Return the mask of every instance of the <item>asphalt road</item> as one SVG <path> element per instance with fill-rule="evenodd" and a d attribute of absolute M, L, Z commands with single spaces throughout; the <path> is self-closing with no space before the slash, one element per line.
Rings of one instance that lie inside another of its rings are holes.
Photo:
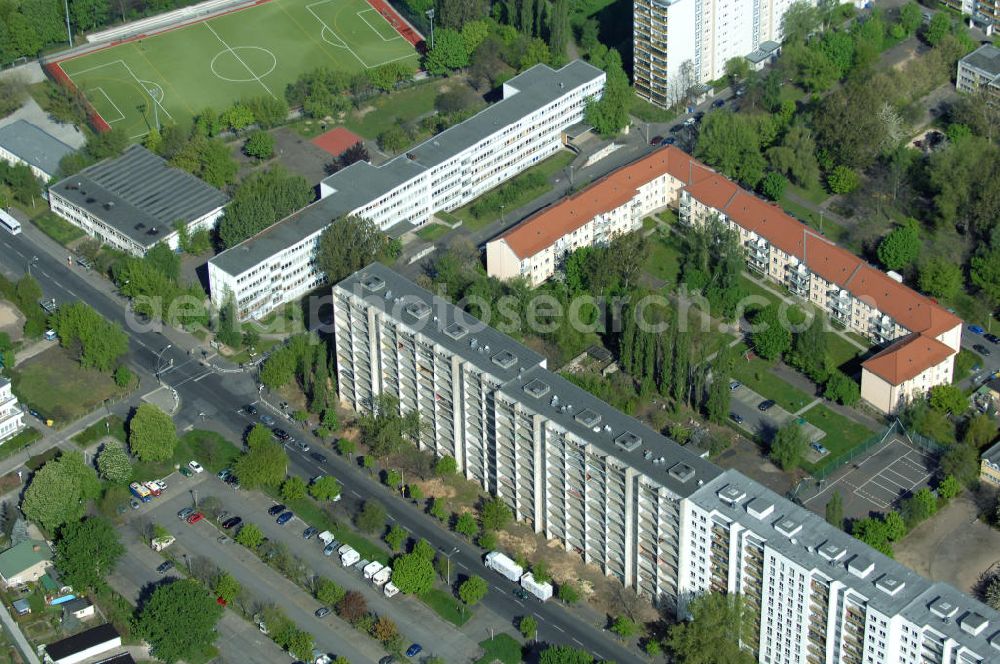
<path fill-rule="evenodd" d="M 152 323 L 142 323 L 125 311 L 121 300 L 102 291 L 98 276 L 81 274 L 81 268 L 67 266 L 66 259 L 51 255 L 53 243 L 28 223 L 19 236 L 0 235 L 0 261 L 16 278 L 25 272 L 34 256 L 31 272 L 39 281 L 46 297 L 54 297 L 60 303 L 83 299 L 106 318 L 121 324 L 131 338 L 127 359 L 143 380 L 143 389 L 150 390 L 157 385 L 150 375 L 159 366 L 173 365 L 160 378 L 178 391 L 182 406 L 174 418 L 180 430 L 189 425 L 210 428 L 238 440 L 249 423 L 239 411 L 241 406 L 255 400 L 258 394 L 253 377 L 243 373 L 218 374 L 204 366 L 182 346 L 186 336 Z M 390 517 L 404 525 L 414 537 L 427 539 L 435 547 L 447 551 L 458 549 L 451 557 L 453 568 L 460 574 L 478 574 L 490 581 L 491 591 L 482 602 L 484 606 L 513 623 L 517 617 L 530 613 L 535 614 L 540 626 L 538 640 L 580 647 L 600 658 L 619 662 L 642 661 L 639 655 L 623 646 L 608 632 L 579 618 L 556 602 L 525 604 L 511 595 L 515 585 L 484 567 L 479 549 L 442 528 L 436 521 L 414 505 L 395 496 L 363 474 L 357 466 L 331 453 L 325 468 L 306 455 L 292 448 L 289 452 L 291 471 L 307 479 L 323 471 L 333 473 L 344 486 L 345 498 L 356 500 L 375 495 L 385 504 Z M 319 443 L 309 434 L 297 430 L 296 436 L 319 448 Z"/>

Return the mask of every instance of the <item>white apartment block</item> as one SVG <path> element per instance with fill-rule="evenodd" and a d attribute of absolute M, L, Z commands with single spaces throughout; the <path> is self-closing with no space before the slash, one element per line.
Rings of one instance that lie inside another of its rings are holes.
<path fill-rule="evenodd" d="M 780 497 L 732 469 L 706 481 L 683 505 L 681 527 L 687 542 L 682 547 L 681 590 L 685 598 L 710 590 L 742 594 L 756 611 L 756 634 L 744 642 L 764 664 L 971 664 L 997 661 L 1000 656 L 1000 614 L 945 584 L 931 582 L 826 523 L 821 517 Z"/>
<path fill-rule="evenodd" d="M 970 94 L 978 92 L 984 92 L 995 97 L 996 102 L 1000 104 L 1000 48 L 992 44 L 983 44 L 979 48 L 960 59 L 957 66 L 956 88 L 962 92 Z"/>
<path fill-rule="evenodd" d="M 582 121 L 586 99 L 601 97 L 606 76 L 604 72 L 578 59 L 557 70 L 540 63 L 503 84 L 503 99 L 467 120 L 430 139 L 379 167 L 360 161 L 325 179 L 320 186 L 320 200 L 210 260 L 208 269 L 212 301 L 219 307 L 231 293 L 241 318 L 260 318 L 280 305 L 300 297 L 324 282 L 325 276 L 315 268 L 314 257 L 319 238 L 329 223 L 348 214 L 367 219 L 393 236 L 428 222 L 436 211 L 456 209 L 557 152 L 562 146 L 562 130 Z"/>
<path fill-rule="evenodd" d="M 222 216 L 229 199 L 224 193 L 189 173 L 171 166 L 161 157 L 138 145 L 131 145 L 117 158 L 103 160 L 49 187 L 49 202 L 51 211 L 84 231 L 90 236 L 118 250 L 140 257 L 158 243 L 164 243 L 172 249 L 177 249 L 179 242 L 178 225 L 184 224 L 189 234 L 213 228 Z"/>
<path fill-rule="evenodd" d="M 504 280 L 524 276 L 534 287 L 550 278 L 559 270 L 566 255 L 582 247 L 605 244 L 618 235 L 640 229 L 644 217 L 668 207 L 676 207 L 679 190 L 695 177 L 696 172 L 710 172 L 680 150 L 669 149 L 658 151 L 616 171 L 575 195 L 551 206 L 522 222 L 486 245 L 488 275 Z"/>
<path fill-rule="evenodd" d="M 706 591 L 740 593 L 756 611 L 755 629 L 743 642 L 765 664 L 980 664 L 1000 659 L 1000 614 L 945 584 L 932 583 L 734 470 L 722 470 L 550 371 L 536 354 L 381 265 L 373 264 L 333 287 L 339 395 L 350 406 L 364 410 L 381 392 L 399 397 L 401 412 L 418 411 L 426 427 L 417 443 L 423 449 L 455 456 L 462 473 L 508 503 L 518 519 L 658 604 L 675 607 L 682 615 L 690 598 Z"/>
<path fill-rule="evenodd" d="M 731 59 L 747 57 L 761 49 L 771 52 L 772 42 L 781 42 L 783 37 L 782 17 L 795 0 L 633 0 L 634 83 L 639 96 L 657 105 L 668 107 L 683 97 L 691 86 L 721 78 L 725 73 L 725 63 Z M 858 8 L 864 4 L 863 0 L 853 0 Z"/>
<path fill-rule="evenodd" d="M 5 440 L 15 435 L 24 427 L 23 412 L 16 397 L 12 394 L 12 384 L 8 379 L 0 377 L 0 442 Z"/>

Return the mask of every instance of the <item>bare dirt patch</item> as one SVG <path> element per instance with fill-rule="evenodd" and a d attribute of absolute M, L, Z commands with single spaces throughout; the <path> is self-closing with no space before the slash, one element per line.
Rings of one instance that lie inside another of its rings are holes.
<path fill-rule="evenodd" d="M 22 330 L 24 322 L 24 318 L 13 304 L 4 301 L 0 301 L 0 332 L 6 332 L 12 341 L 16 341 L 20 339 L 22 335 Z"/>

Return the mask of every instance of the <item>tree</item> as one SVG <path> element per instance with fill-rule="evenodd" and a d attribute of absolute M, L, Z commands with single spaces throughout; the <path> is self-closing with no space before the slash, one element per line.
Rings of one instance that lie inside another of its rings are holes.
<path fill-rule="evenodd" d="M 940 461 L 940 470 L 943 475 L 953 477 L 963 485 L 970 486 L 977 480 L 979 473 L 979 457 L 978 450 L 967 443 L 956 443 L 949 446 Z"/>
<path fill-rule="evenodd" d="M 438 496 L 431 499 L 428 511 L 429 513 L 440 521 L 444 521 L 448 515 L 448 509 L 444 500 Z"/>
<path fill-rule="evenodd" d="M 290 475 L 281 483 L 280 490 L 280 495 L 283 501 L 294 501 L 303 498 L 306 494 L 306 485 L 303 479 L 296 475 Z"/>
<path fill-rule="evenodd" d="M 732 85 L 746 78 L 750 72 L 749 64 L 745 57 L 736 56 L 726 61 L 725 66 L 725 73 Z"/>
<path fill-rule="evenodd" d="M 993 303 L 1000 303 L 1000 243 L 996 247 L 981 251 L 970 259 L 970 274 L 971 280 L 986 296 Z"/>
<path fill-rule="evenodd" d="M 214 589 L 216 596 L 220 598 L 228 604 L 231 604 L 239 595 L 242 589 L 241 585 L 230 573 L 224 572 L 215 577 Z"/>
<path fill-rule="evenodd" d="M 771 171 L 766 174 L 761 184 L 761 192 L 771 200 L 776 201 L 781 199 L 788 184 L 788 180 L 784 176 L 777 172 Z"/>
<path fill-rule="evenodd" d="M 371 500 L 366 500 L 361 510 L 355 518 L 355 523 L 359 529 L 368 534 L 373 534 L 379 531 L 385 527 L 386 519 L 386 513 L 385 509 L 379 502 Z"/>
<path fill-rule="evenodd" d="M 899 17 L 899 25 L 904 29 L 907 34 L 914 34 L 920 26 L 922 22 L 922 10 L 917 2 L 911 0 L 900 8 Z"/>
<path fill-rule="evenodd" d="M 561 62 L 565 55 L 570 35 L 569 0 L 554 0 L 549 16 L 548 35 L 548 44 L 551 52 L 557 61 Z"/>
<path fill-rule="evenodd" d="M 241 100 L 241 104 L 248 108 L 252 114 L 258 127 L 265 130 L 284 124 L 288 118 L 289 108 L 285 99 L 267 94 L 255 97 Z"/>
<path fill-rule="evenodd" d="M 930 257 L 920 265 L 918 283 L 921 290 L 934 297 L 950 299 L 958 293 L 963 283 L 963 276 L 961 266 L 953 262 L 940 257 Z"/>
<path fill-rule="evenodd" d="M 775 434 L 770 446 L 770 458 L 784 470 L 789 471 L 798 468 L 804 457 L 807 447 L 807 439 L 801 426 L 793 421 L 781 427 Z"/>
<path fill-rule="evenodd" d="M 882 520 L 872 517 L 855 521 L 852 526 L 852 535 L 857 539 L 863 542 L 887 556 L 892 557 L 893 553 L 891 543 L 889 542 L 886 525 Z"/>
<path fill-rule="evenodd" d="M 751 334 L 751 340 L 757 354 L 765 360 L 773 360 L 778 358 L 791 348 L 792 336 L 787 324 L 782 318 L 777 307 L 772 304 L 758 311 L 753 318 L 753 324 L 754 330 Z"/>
<path fill-rule="evenodd" d="M 115 370 L 113 376 L 115 384 L 120 388 L 126 388 L 131 385 L 134 377 L 130 369 L 125 364 L 120 364 Z"/>
<path fill-rule="evenodd" d="M 559 584 L 557 595 L 559 599 L 567 604 L 574 604 L 580 600 L 580 593 L 574 584 L 568 582 Z"/>
<path fill-rule="evenodd" d="M 346 621 L 352 624 L 356 624 L 362 617 L 366 615 L 368 610 L 366 601 L 363 595 L 356 591 L 347 591 L 336 605 L 337 614 Z"/>
<path fill-rule="evenodd" d="M 315 499 L 319 501 L 328 501 L 333 500 L 341 493 L 342 488 L 338 481 L 334 478 L 329 476 L 322 476 L 313 481 L 309 486 L 309 494 Z"/>
<path fill-rule="evenodd" d="M 79 521 L 86 508 L 86 502 L 98 497 L 101 489 L 99 481 L 93 468 L 85 464 L 82 454 L 75 452 L 63 452 L 60 456 L 45 463 L 43 467 L 33 475 L 30 483 L 25 491 L 21 509 L 25 516 L 49 532 L 55 532 L 57 528 L 65 523 Z"/>
<path fill-rule="evenodd" d="M 305 661 L 310 659 L 314 648 L 314 637 L 309 633 L 299 629 L 295 629 L 289 636 L 288 641 L 286 645 L 288 652 L 301 661 Z"/>
<path fill-rule="evenodd" d="M 460 29 L 466 23 L 483 19 L 487 17 L 489 10 L 489 5 L 483 0 L 441 0 L 438 4 L 438 19 L 444 28 Z M 437 39 L 437 33 L 435 33 L 435 42 Z"/>
<path fill-rule="evenodd" d="M 961 415 L 968 409 L 969 403 L 968 398 L 962 389 L 954 385 L 938 385 L 930 389 L 929 394 L 929 401 L 932 408 L 943 413 L 949 413 L 955 416 Z"/>
<path fill-rule="evenodd" d="M 695 149 L 695 156 L 703 160 L 729 177 L 735 179 L 753 189 L 764 176 L 765 160 L 761 152 L 761 126 L 756 116 L 748 116 L 725 110 L 709 113 L 702 123 Z"/>
<path fill-rule="evenodd" d="M 480 509 L 482 523 L 485 530 L 494 531 L 503 530 L 513 517 L 512 511 L 500 497 L 491 497 L 484 500 Z"/>
<path fill-rule="evenodd" d="M 405 545 L 408 538 L 408 532 L 398 525 L 392 525 L 384 538 L 386 542 L 394 552 L 402 550 Z"/>
<path fill-rule="evenodd" d="M 924 32 L 924 38 L 930 46 L 935 46 L 941 43 L 952 31 L 952 19 L 949 13 L 945 12 L 936 12 L 931 19 Z"/>
<path fill-rule="evenodd" d="M 806 321 L 806 326 L 793 334 L 791 351 L 788 356 L 787 361 L 800 370 L 812 380 L 818 383 L 823 383 L 830 376 L 827 364 L 828 348 L 828 336 L 825 326 L 825 320 L 819 315 L 815 315 L 811 321 Z"/>
<path fill-rule="evenodd" d="M 409 66 L 401 62 L 390 62 L 368 70 L 368 76 L 371 83 L 374 87 L 384 92 L 390 92 L 395 88 L 398 82 L 412 78 L 413 73 Z"/>
<path fill-rule="evenodd" d="M 879 112 L 886 99 L 880 86 L 871 84 L 867 78 L 859 77 L 858 80 L 849 80 L 845 86 L 835 89 L 821 100 L 812 124 L 820 146 L 826 149 L 833 161 L 847 168 L 866 168 L 878 158 L 883 144 L 883 133 L 885 128 L 879 117 Z M 836 179 L 830 179 L 831 189 L 836 193 L 846 193 L 850 188 L 833 187 Z M 833 175 L 839 174 L 835 168 Z"/>
<path fill-rule="evenodd" d="M 835 490 L 832 495 L 825 508 L 825 517 L 827 522 L 839 529 L 843 530 L 844 524 L 844 515 L 843 500 L 839 490 Z"/>
<path fill-rule="evenodd" d="M 542 651 L 538 660 L 539 664 L 593 664 L 594 660 L 593 656 L 586 651 L 566 646 L 554 645 L 548 647 Z"/>
<path fill-rule="evenodd" d="M 824 393 L 825 398 L 847 406 L 855 406 L 860 400 L 860 388 L 857 382 L 839 370 L 831 373 L 826 383 Z"/>
<path fill-rule="evenodd" d="M 995 610 L 1000 610 L 1000 577 L 996 576 L 993 576 L 988 583 L 984 595 L 985 602 Z"/>
<path fill-rule="evenodd" d="M 376 260 L 389 258 L 393 256 L 395 248 L 386 235 L 377 229 L 371 221 L 352 216 L 348 216 L 333 221 L 321 235 L 316 258 L 316 265 L 326 276 L 328 281 L 335 283 L 339 281 Z"/>
<path fill-rule="evenodd" d="M 915 221 L 910 220 L 888 234 L 878 245 L 877 254 L 880 261 L 890 270 L 899 270 L 912 264 L 920 253 L 921 245 L 918 228 Z"/>
<path fill-rule="evenodd" d="M 158 587 L 139 611 L 137 621 L 140 632 L 151 646 L 151 653 L 158 659 L 170 663 L 180 660 L 192 660 L 214 642 L 217 636 L 215 627 L 223 612 L 222 608 L 199 582 L 193 579 L 182 579 Z"/>
<path fill-rule="evenodd" d="M 479 527 L 474 516 L 470 513 L 464 512 L 456 518 L 454 526 L 455 532 L 463 535 L 471 539 L 475 538 L 479 531 Z"/>
<path fill-rule="evenodd" d="M 634 620 L 624 615 L 620 615 L 615 618 L 610 629 L 621 639 L 625 640 L 636 634 L 638 630 L 638 627 Z"/>
<path fill-rule="evenodd" d="M 476 604 L 484 598 L 488 591 L 488 584 L 484 579 L 474 574 L 464 581 L 459 587 L 458 595 L 466 605 L 471 606 Z"/>
<path fill-rule="evenodd" d="M 248 136 L 244 144 L 243 150 L 246 155 L 261 160 L 269 159 L 273 156 L 275 144 L 274 137 L 268 132 L 261 130 L 254 130 Z"/>
<path fill-rule="evenodd" d="M 90 306 L 80 301 L 75 301 L 60 307 L 50 319 L 50 324 L 59 336 L 60 344 L 75 354 L 83 367 L 96 369 L 103 372 L 109 371 L 118 364 L 118 359 L 128 351 L 128 339 L 120 326 L 105 319 Z M 31 310 L 36 309 L 39 296 L 31 300 Z M 18 299 L 21 304 L 25 304 L 25 298 L 18 289 Z M 22 306 L 22 311 L 28 311 L 27 307 Z"/>
<path fill-rule="evenodd" d="M 907 525 L 911 529 L 921 522 L 934 515 L 938 508 L 937 499 L 928 487 L 923 487 L 904 502 L 902 507 L 903 517 Z"/>
<path fill-rule="evenodd" d="M 725 595 L 720 593 L 710 592 L 693 598 L 687 608 L 692 619 L 670 626 L 666 641 L 673 653 L 678 664 L 751 664 L 756 660 L 750 652 L 741 649 L 740 642 L 750 642 L 755 636 L 753 632 L 753 610 L 745 598 L 737 594 Z"/>
<path fill-rule="evenodd" d="M 324 577 L 320 577 L 316 580 L 315 591 L 316 599 L 325 605 L 331 606 L 335 605 L 343 598 L 346 593 L 345 589 L 330 579 Z"/>
<path fill-rule="evenodd" d="M 272 439 L 270 431 L 265 427 L 258 424 L 251 431 L 247 441 L 248 450 L 239 457 L 234 465 L 234 472 L 243 487 L 250 489 L 266 486 L 271 487 L 277 487 L 283 482 L 286 476 L 288 463 L 287 454 L 282 446 Z"/>
<path fill-rule="evenodd" d="M 427 72 L 434 75 L 444 75 L 450 70 L 460 69 L 469 65 L 469 55 L 461 33 L 457 30 L 446 28 L 441 28 L 435 34 L 434 47 L 427 52 L 424 59 L 424 66 Z"/>
<path fill-rule="evenodd" d="M 786 10 L 782 18 L 782 31 L 786 42 L 802 42 L 814 32 L 820 28 L 821 18 L 817 7 L 808 2 L 799 0 L 790 5 Z"/>
<path fill-rule="evenodd" d="M 422 538 L 413 544 L 411 553 L 432 562 L 436 554 L 434 547 L 425 539 Z"/>
<path fill-rule="evenodd" d="M 392 125 L 378 134 L 376 140 L 379 147 L 383 150 L 390 153 L 399 153 L 408 147 L 411 142 L 411 138 L 405 128 L 399 125 Z"/>
<path fill-rule="evenodd" d="M 454 475 L 457 471 L 457 463 L 454 457 L 448 455 L 444 455 L 436 460 L 434 468 L 436 474 L 443 477 Z"/>
<path fill-rule="evenodd" d="M 81 521 L 68 523 L 61 528 L 56 546 L 55 564 L 63 581 L 79 590 L 87 589 L 96 590 L 104 587 L 105 580 L 113 571 L 117 562 L 126 551 L 114 527 L 107 519 L 100 517 L 91 517 Z"/>
<path fill-rule="evenodd" d="M 538 625 L 537 620 L 530 615 L 525 615 L 520 618 L 518 625 L 519 630 L 525 639 L 534 639 L 538 630 Z"/>
<path fill-rule="evenodd" d="M 907 531 L 907 527 L 900 513 L 895 511 L 890 511 L 884 515 L 884 521 L 887 539 L 891 542 L 896 542 L 906 535 Z"/>
<path fill-rule="evenodd" d="M 425 557 L 416 553 L 411 553 L 398 556 L 393 563 L 392 582 L 403 592 L 419 595 L 426 593 L 433 586 L 434 578 L 434 568 L 432 562 Z"/>
<path fill-rule="evenodd" d="M 136 455 L 141 461 L 166 461 L 173 457 L 177 441 L 176 429 L 173 421 L 169 415 L 151 403 L 144 403 L 137 408 L 129 422 L 129 445 L 132 453 Z"/>
<path fill-rule="evenodd" d="M 132 479 L 133 471 L 130 458 L 123 445 L 115 440 L 106 442 L 97 457 L 97 465 L 100 476 L 113 483 L 126 483 Z"/>
<path fill-rule="evenodd" d="M 254 123 L 255 120 L 253 112 L 248 106 L 241 102 L 237 102 L 224 111 L 220 118 L 222 124 L 237 132 Z"/>
<path fill-rule="evenodd" d="M 996 422 L 989 414 L 983 413 L 971 417 L 966 423 L 963 435 L 963 442 L 977 449 L 981 448 L 994 440 L 997 437 L 998 427 Z"/>
<path fill-rule="evenodd" d="M 260 528 L 254 524 L 249 523 L 242 526 L 235 539 L 240 544 L 248 549 L 255 550 L 263 542 L 264 536 Z"/>
<path fill-rule="evenodd" d="M 937 488 L 937 492 L 941 499 L 946 501 L 958 495 L 962 490 L 962 485 L 953 475 L 947 475 L 942 479 Z"/>
<path fill-rule="evenodd" d="M 281 166 L 277 165 L 264 171 L 255 172 L 239 184 L 218 225 L 219 238 L 225 248 L 229 248 L 267 228 L 279 220 L 304 207 L 313 200 L 313 189 L 303 177 L 289 173 Z"/>
<path fill-rule="evenodd" d="M 380 616 L 371 627 L 371 635 L 380 642 L 384 644 L 388 644 L 399 638 L 399 633 L 398 628 L 394 621 L 385 616 Z"/>
<path fill-rule="evenodd" d="M 617 135 L 629 122 L 629 110 L 633 93 L 627 76 L 622 66 L 621 58 L 617 50 L 610 49 L 605 63 L 606 83 L 600 100 L 587 100 L 585 108 L 585 121 L 592 125 L 599 134 L 606 137 Z"/>
<path fill-rule="evenodd" d="M 168 160 L 171 165 L 187 171 L 206 181 L 213 186 L 220 188 L 233 182 L 238 171 L 238 167 L 227 145 L 218 139 L 211 139 L 196 134 L 190 141 L 186 142 L 178 152 Z"/>
<path fill-rule="evenodd" d="M 370 411 L 363 413 L 358 421 L 363 440 L 368 444 L 372 455 L 379 457 L 385 457 L 399 450 L 407 439 L 414 440 L 418 437 L 421 426 L 418 412 L 413 410 L 401 415 L 398 398 L 384 393 L 374 398 Z"/>

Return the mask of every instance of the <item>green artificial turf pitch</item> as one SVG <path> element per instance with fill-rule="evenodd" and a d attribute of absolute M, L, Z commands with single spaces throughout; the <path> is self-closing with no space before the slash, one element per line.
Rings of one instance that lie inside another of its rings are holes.
<path fill-rule="evenodd" d="M 397 60 L 417 64 L 418 56 L 414 47 L 400 35 L 392 24 L 364 0 L 275 0 L 63 61 L 58 64 L 110 126 L 124 129 L 131 140 L 143 137 L 156 122 L 186 124 L 206 106 L 221 111 L 239 99 L 265 95 L 283 97 L 286 86 L 303 73 L 321 67 L 351 71 L 372 68 Z"/>

